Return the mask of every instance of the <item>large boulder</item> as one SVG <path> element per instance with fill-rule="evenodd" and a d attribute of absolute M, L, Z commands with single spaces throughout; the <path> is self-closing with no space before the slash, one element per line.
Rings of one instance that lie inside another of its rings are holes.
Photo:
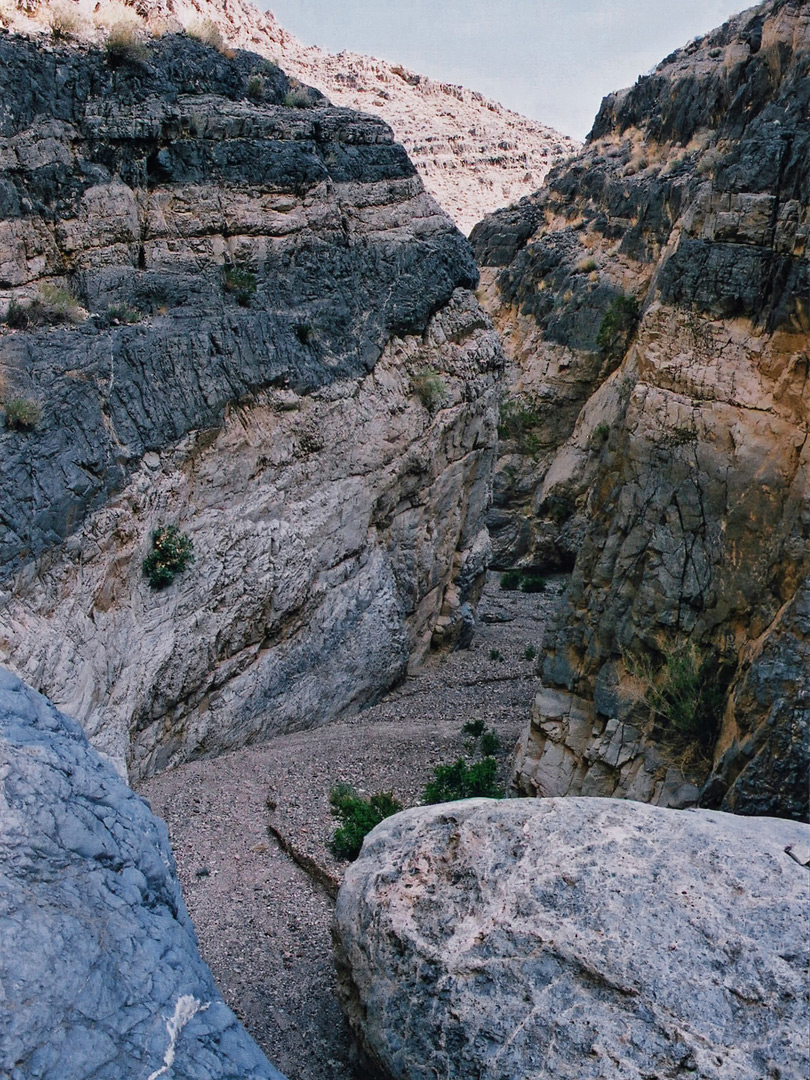
<path fill-rule="evenodd" d="M 5 669 L 0 669 L 0 1056 L 0 1076 L 14 1080 L 119 1080 L 167 1077 L 178 1080 L 282 1080 L 224 1002 L 200 954 L 175 873 L 166 828 L 89 745 L 80 727 Z"/>
<path fill-rule="evenodd" d="M 807 1076 L 808 863 L 810 859 L 810 827 L 793 821 L 736 817 L 713 811 L 678 811 L 607 799 L 574 798 L 499 802 L 476 800 L 410 810 L 385 821 L 368 836 L 359 860 L 349 868 L 338 898 L 335 934 L 342 1003 L 366 1051 L 388 1078 L 411 1080 L 440 1076 L 445 1080 L 586 1080 L 693 1077 L 705 1080 L 798 1080 Z"/>

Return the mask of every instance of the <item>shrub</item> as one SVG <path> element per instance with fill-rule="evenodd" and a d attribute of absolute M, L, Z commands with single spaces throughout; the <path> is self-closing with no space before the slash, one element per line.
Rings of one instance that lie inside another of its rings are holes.
<path fill-rule="evenodd" d="M 485 723 L 481 718 L 476 718 L 465 723 L 462 728 L 462 733 L 470 736 L 476 738 L 485 732 Z"/>
<path fill-rule="evenodd" d="M 137 322 L 141 319 L 141 314 L 139 310 L 124 303 L 109 305 L 107 309 L 107 319 L 114 324 L 132 324 Z"/>
<path fill-rule="evenodd" d="M 413 381 L 413 389 L 425 409 L 432 414 L 438 411 L 444 404 L 446 397 L 446 387 L 443 379 L 434 369 L 428 368 L 419 373 Z"/>
<path fill-rule="evenodd" d="M 192 24 L 187 28 L 187 35 L 191 38 L 207 46 L 222 52 L 226 50 L 226 44 L 221 31 L 217 25 L 210 19 L 206 19 Z"/>
<path fill-rule="evenodd" d="M 597 450 L 603 446 L 608 440 L 610 432 L 610 426 L 605 422 L 600 422 L 592 431 L 589 438 L 589 448 Z"/>
<path fill-rule="evenodd" d="M 261 74 L 255 73 L 248 78 L 247 85 L 247 95 L 254 100 L 260 100 L 264 97 L 265 83 L 264 79 Z"/>
<path fill-rule="evenodd" d="M 550 519 L 557 525 L 562 525 L 573 515 L 576 507 L 574 501 L 567 495 L 554 494 L 548 497 L 543 503 L 541 508 Z"/>
<path fill-rule="evenodd" d="M 523 655 L 523 658 L 528 661 L 531 661 L 535 659 L 537 655 L 537 651 L 534 646 L 530 645 L 525 648 Z"/>
<path fill-rule="evenodd" d="M 223 284 L 226 291 L 234 295 L 239 305 L 245 307 L 249 306 L 252 295 L 256 292 L 257 286 L 256 276 L 245 267 L 234 265 L 223 267 Z"/>
<path fill-rule="evenodd" d="M 303 85 L 291 82 L 290 88 L 286 94 L 284 100 L 284 106 L 291 108 L 309 108 L 314 106 L 315 102 L 309 88 Z"/>
<path fill-rule="evenodd" d="M 192 540 L 174 525 L 158 527 L 152 533 L 152 550 L 142 562 L 143 573 L 153 589 L 162 589 L 171 584 L 176 574 L 183 572 L 194 560 Z"/>
<path fill-rule="evenodd" d="M 497 761 L 492 757 L 486 757 L 479 761 L 469 765 L 462 757 L 450 764 L 437 766 L 434 770 L 434 777 L 425 787 L 423 795 L 423 803 L 430 804 L 475 797 L 504 798 L 504 793 L 497 782 Z"/>
<path fill-rule="evenodd" d="M 352 860 L 356 859 L 360 852 L 364 838 L 381 821 L 402 809 L 401 805 L 393 796 L 391 792 L 378 793 L 367 799 L 360 796 L 348 785 L 340 784 L 333 788 L 329 797 L 331 812 L 341 823 L 334 833 L 330 843 L 330 849 L 337 858 Z"/>
<path fill-rule="evenodd" d="M 735 666 L 710 650 L 703 655 L 693 642 L 663 653 L 663 661 L 655 674 L 648 660 L 628 667 L 645 683 L 644 700 L 654 718 L 662 725 L 662 740 L 676 750 L 690 753 L 705 760 L 711 756 L 720 727 L 725 695 L 733 677 Z"/>
<path fill-rule="evenodd" d="M 108 31 L 104 46 L 107 63 L 112 67 L 142 64 L 147 58 L 148 54 L 147 49 L 136 27 L 125 22 L 112 26 Z"/>
<path fill-rule="evenodd" d="M 507 591 L 513 591 L 519 589 L 522 576 L 521 572 L 517 570 L 510 570 L 503 573 L 500 578 L 500 589 Z"/>
<path fill-rule="evenodd" d="M 505 398 L 501 403 L 499 413 L 498 434 L 500 439 L 509 439 L 514 442 L 519 453 L 536 458 L 540 448 L 540 441 L 535 430 L 543 419 L 534 404 L 525 397 Z"/>
<path fill-rule="evenodd" d="M 5 322 L 10 328 L 19 329 L 24 329 L 29 326 L 30 322 L 27 308 L 15 299 L 11 299 L 5 318 Z"/>
<path fill-rule="evenodd" d="M 535 572 L 525 572 L 521 575 L 520 588 L 522 592 L 529 593 L 539 593 L 545 591 L 547 582 L 544 576 Z"/>
<path fill-rule="evenodd" d="M 65 41 L 76 37 L 81 28 L 81 21 L 77 13 L 64 6 L 60 6 L 52 11 L 49 22 L 52 38 L 57 41 Z"/>
<path fill-rule="evenodd" d="M 490 757 L 495 754 L 500 750 L 501 744 L 498 734 L 493 730 L 486 730 L 481 734 L 480 741 L 480 749 L 481 753 L 485 758 Z"/>
<path fill-rule="evenodd" d="M 14 299 L 10 303 L 5 319 L 7 325 L 16 329 L 23 329 L 45 325 L 55 325 L 69 323 L 78 323 L 83 320 L 84 314 L 73 292 L 67 287 L 46 283 L 40 287 L 38 295 L 26 306 Z"/>
<path fill-rule="evenodd" d="M 489 658 L 494 661 L 503 661 L 503 656 L 500 651 L 496 648 L 492 648 L 489 652 Z"/>
<path fill-rule="evenodd" d="M 294 328 L 296 336 L 302 345 L 306 345 L 310 343 L 312 339 L 313 331 L 311 324 L 307 323 L 297 323 Z"/>
<path fill-rule="evenodd" d="M 602 320 L 596 341 L 598 348 L 611 360 L 621 359 L 628 349 L 637 328 L 640 316 L 640 305 L 634 297 L 621 294 L 612 301 Z"/>
<path fill-rule="evenodd" d="M 37 403 L 31 399 L 19 397 L 4 402 L 3 406 L 5 417 L 5 425 L 7 429 L 17 431 L 31 431 L 37 426 L 41 418 L 41 411 Z"/>

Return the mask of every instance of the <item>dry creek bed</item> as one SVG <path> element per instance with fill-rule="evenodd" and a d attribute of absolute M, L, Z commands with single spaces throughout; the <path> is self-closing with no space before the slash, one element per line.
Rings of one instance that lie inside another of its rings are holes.
<path fill-rule="evenodd" d="M 340 723 L 288 735 L 210 760 L 195 761 L 148 780 L 138 789 L 168 826 L 181 884 L 203 954 L 226 1000 L 274 1064 L 291 1080 L 367 1080 L 354 1058 L 350 1034 L 337 1004 L 330 934 L 335 892 L 345 865 L 334 858 L 327 847 L 335 825 L 327 798 L 334 784 L 345 781 L 366 794 L 391 790 L 404 806 L 416 805 L 436 765 L 456 760 L 470 744 L 460 729 L 465 722 L 479 717 L 501 737 L 500 779 L 507 784 L 515 745 L 528 717 L 537 682 L 536 661 L 526 656 L 527 648 L 539 651 L 546 623 L 566 579 L 551 579 L 545 592 L 532 594 L 499 590 L 498 575 L 491 574 L 479 606 L 479 623 L 471 648 L 433 657 L 378 704 Z"/>

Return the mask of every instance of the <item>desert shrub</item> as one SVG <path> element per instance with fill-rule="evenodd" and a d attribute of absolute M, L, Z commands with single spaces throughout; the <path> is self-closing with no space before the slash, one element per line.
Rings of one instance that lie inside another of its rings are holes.
<path fill-rule="evenodd" d="M 501 402 L 499 413 L 498 432 L 499 438 L 513 441 L 518 452 L 525 455 L 536 457 L 540 447 L 540 441 L 535 430 L 541 422 L 541 417 L 535 406 L 529 399 L 522 397 L 506 398 Z"/>
<path fill-rule="evenodd" d="M 393 796 L 391 792 L 378 793 L 367 799 L 360 796 L 347 784 L 339 784 L 330 791 L 329 799 L 332 813 L 341 823 L 335 831 L 330 842 L 330 849 L 337 858 L 352 860 L 356 859 L 360 852 L 364 838 L 381 821 L 402 809 L 401 805 Z"/>
<path fill-rule="evenodd" d="M 597 269 L 597 262 L 591 257 L 587 257 L 578 261 L 576 265 L 576 271 L 580 273 L 589 273 Z"/>
<path fill-rule="evenodd" d="M 230 265 L 223 268 L 223 284 L 225 291 L 233 294 L 239 305 L 245 307 L 249 306 L 252 295 L 257 291 L 257 280 L 255 274 L 245 267 L 236 265 Z"/>
<path fill-rule="evenodd" d="M 24 329 L 28 327 L 30 323 L 27 307 L 23 305 L 15 299 L 12 299 L 10 303 L 4 320 L 9 327 L 16 329 Z"/>
<path fill-rule="evenodd" d="M 610 359 L 620 359 L 627 351 L 637 328 L 640 316 L 640 306 L 635 297 L 621 294 L 612 301 L 602 320 L 596 341 L 598 348 Z"/>
<path fill-rule="evenodd" d="M 537 655 L 537 651 L 534 646 L 528 645 L 525 649 L 523 654 L 523 658 L 528 661 L 531 661 L 535 659 Z"/>
<path fill-rule="evenodd" d="M 526 593 L 539 593 L 545 591 L 547 582 L 544 576 L 536 572 L 528 571 L 521 574 L 520 590 Z"/>
<path fill-rule="evenodd" d="M 463 757 L 450 764 L 435 767 L 433 779 L 425 786 L 422 802 L 426 804 L 432 804 L 461 799 L 476 797 L 503 798 L 505 794 L 497 782 L 497 763 L 494 757 L 486 757 L 470 765 Z"/>
<path fill-rule="evenodd" d="M 502 661 L 503 657 L 502 653 L 496 648 L 491 648 L 489 651 L 489 658 L 494 661 Z"/>
<path fill-rule="evenodd" d="M 104 47 L 107 63 L 112 67 L 141 64 L 147 59 L 148 53 L 146 46 L 137 28 L 129 23 L 123 22 L 110 27 L 104 42 Z"/>
<path fill-rule="evenodd" d="M 462 733 L 477 739 L 485 730 L 485 722 L 480 718 L 475 718 L 464 723 L 462 727 Z"/>
<path fill-rule="evenodd" d="M 310 343 L 312 339 L 313 331 L 311 324 L 303 322 L 299 322 L 294 326 L 295 333 L 298 340 L 301 344 L 306 345 Z"/>
<path fill-rule="evenodd" d="M 481 733 L 479 746 L 481 754 L 486 758 L 495 754 L 501 749 L 501 743 L 498 735 L 494 730 L 488 729 Z"/>
<path fill-rule="evenodd" d="M 81 20 L 77 13 L 64 6 L 57 6 L 51 13 L 49 22 L 52 38 L 57 41 L 65 41 L 76 37 L 81 28 Z"/>
<path fill-rule="evenodd" d="M 248 79 L 246 92 L 249 97 L 255 100 L 261 100 L 264 95 L 265 87 L 265 82 L 263 76 L 257 73 L 253 73 Z"/>
<path fill-rule="evenodd" d="M 508 570 L 501 575 L 500 580 L 500 589 L 507 591 L 514 591 L 519 589 L 522 575 L 520 571 L 516 570 Z"/>
<path fill-rule="evenodd" d="M 663 654 L 661 664 L 655 672 L 648 658 L 627 665 L 644 684 L 644 701 L 662 730 L 662 740 L 674 750 L 688 753 L 700 759 L 709 758 L 716 742 L 722 717 L 725 695 L 733 677 L 735 665 L 710 649 L 702 653 L 695 643 L 687 643 Z"/>
<path fill-rule="evenodd" d="M 41 420 L 41 411 L 37 403 L 31 399 L 19 397 L 3 402 L 3 407 L 5 419 L 5 425 L 7 429 L 17 431 L 32 431 Z"/>
<path fill-rule="evenodd" d="M 112 304 L 108 306 L 106 315 L 110 323 L 117 324 L 132 324 L 138 322 L 141 317 L 141 312 L 136 308 L 121 302 L 120 304 Z"/>
<path fill-rule="evenodd" d="M 284 100 L 284 106 L 292 108 L 309 108 L 314 106 L 315 100 L 309 88 L 299 83 L 295 83 L 291 80 L 290 88 L 286 94 Z"/>
<path fill-rule="evenodd" d="M 592 431 L 589 438 L 589 448 L 597 450 L 602 447 L 608 440 L 610 432 L 610 426 L 605 422 L 600 422 Z"/>
<path fill-rule="evenodd" d="M 438 411 L 444 404 L 446 397 L 446 387 L 444 381 L 438 373 L 432 368 L 427 368 L 420 372 L 413 380 L 413 389 L 423 406 L 432 414 Z"/>
<path fill-rule="evenodd" d="M 192 540 L 174 525 L 160 526 L 152 532 L 152 549 L 143 561 L 142 566 L 143 573 L 153 589 L 162 589 L 171 584 L 177 574 L 183 572 L 194 560 Z"/>

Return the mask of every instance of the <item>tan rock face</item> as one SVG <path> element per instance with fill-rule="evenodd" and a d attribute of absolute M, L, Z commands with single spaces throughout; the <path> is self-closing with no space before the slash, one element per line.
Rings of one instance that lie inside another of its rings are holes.
<path fill-rule="evenodd" d="M 515 778 L 526 793 L 623 795 L 678 806 L 696 801 L 746 812 L 805 817 L 810 716 L 808 592 L 808 355 L 808 132 L 801 113 L 807 98 L 808 16 L 805 4 L 765 4 L 670 58 L 633 89 L 606 99 L 585 152 L 528 203 L 488 219 L 472 233 L 479 259 L 487 265 L 482 293 L 507 346 L 513 415 L 501 413 L 504 442 L 490 519 L 497 561 L 544 567 L 576 564 L 570 587 L 544 651 L 543 682 Z M 674 745 L 676 720 L 654 691 L 673 692 L 674 663 L 689 644 L 686 699 L 708 701 L 697 759 Z M 610 320 L 633 305 L 640 311 L 611 343 Z"/>
<path fill-rule="evenodd" d="M 380 695 L 431 647 L 467 634 L 489 550 L 482 519 L 489 501 L 501 352 L 495 332 L 470 292 L 477 274 L 465 241 L 429 196 L 384 123 L 312 100 L 307 108 L 284 107 L 290 81 L 277 69 L 268 73 L 262 102 L 247 93 L 251 61 L 178 37 L 154 42 L 145 61 L 112 69 L 98 52 L 65 48 L 52 55 L 20 38 L 0 41 L 7 95 L 26 71 L 40 98 L 20 92 L 19 113 L 3 133 L 9 213 L 0 247 L 1 294 L 22 313 L 0 335 L 4 398 L 31 398 L 42 412 L 33 430 L 2 430 L 2 657 L 83 722 L 95 743 L 136 776 L 281 731 L 317 726 Z M 141 571 L 153 529 L 172 523 L 193 541 L 195 562 L 165 590 L 152 590 Z M 65 318 L 54 313 L 53 285 L 68 297 Z M 60 121 L 42 118 L 43 99 Z"/>
<path fill-rule="evenodd" d="M 159 33 L 181 28 L 209 37 L 218 32 L 225 47 L 244 48 L 270 59 L 304 84 L 315 86 L 337 105 L 376 114 L 390 124 L 397 140 L 404 145 L 428 190 L 465 234 L 487 214 L 534 191 L 554 164 L 577 150 L 581 144 L 548 127 L 513 112 L 469 89 L 425 78 L 396 64 L 344 51 L 335 56 L 315 47 L 306 47 L 279 25 L 271 12 L 263 13 L 245 0 L 129 0 L 125 3 L 96 5 L 95 0 L 44 0 L 32 3 L 5 1 L 5 24 L 30 32 L 49 26 L 69 9 L 79 35 L 98 35 L 107 25 L 136 19 L 151 31 Z"/>

